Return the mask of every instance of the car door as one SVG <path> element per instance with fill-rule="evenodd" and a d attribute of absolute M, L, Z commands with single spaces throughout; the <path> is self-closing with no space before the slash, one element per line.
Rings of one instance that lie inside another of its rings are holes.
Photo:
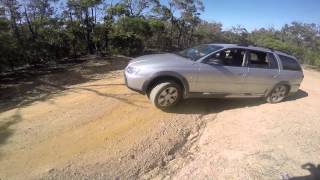
<path fill-rule="evenodd" d="M 261 95 L 265 94 L 267 90 L 273 87 L 279 80 L 278 81 L 280 71 L 279 70 L 279 65 L 273 53 L 269 53 L 257 51 L 253 51 L 249 50 L 251 51 L 247 51 L 246 58 L 247 58 L 248 72 L 247 77 L 245 81 L 246 92 L 252 94 Z"/>
<path fill-rule="evenodd" d="M 245 50 L 243 49 L 231 48 L 233 49 L 225 49 L 215 53 L 212 55 L 204 59 L 200 64 L 199 74 L 197 86 L 198 86 L 198 91 L 201 92 L 211 94 L 239 94 L 244 93 L 244 88 L 243 83 L 245 79 L 248 69 L 247 67 L 244 67 L 245 63 L 244 64 L 245 56 Z"/>

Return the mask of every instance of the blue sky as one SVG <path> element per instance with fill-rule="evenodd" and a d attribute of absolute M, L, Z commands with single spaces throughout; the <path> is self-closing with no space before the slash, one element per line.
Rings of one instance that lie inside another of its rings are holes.
<path fill-rule="evenodd" d="M 232 27 L 232 26 L 241 25 L 248 29 L 249 31 L 263 27 L 273 27 L 277 29 L 281 28 L 284 24 L 289 23 L 296 21 L 308 23 L 315 23 L 320 24 L 320 0 L 203 0 L 205 6 L 205 10 L 206 11 L 202 12 L 201 18 L 210 22 L 216 21 L 222 23 L 224 29 L 228 29 Z M 159 0 L 166 5 L 167 0 Z M 60 2 L 64 2 L 67 0 L 60 0 Z M 120 0 L 113 0 L 114 3 Z M 110 2 L 111 0 L 106 1 Z"/>
<path fill-rule="evenodd" d="M 289 23 L 293 21 L 297 21 L 309 23 L 315 23 L 320 24 L 320 0 L 203 0 L 205 7 L 205 12 L 202 13 L 201 17 L 208 21 L 215 21 L 220 22 L 224 25 L 224 29 L 227 29 L 233 26 L 237 25 L 241 25 L 251 31 L 251 30 L 262 27 L 270 27 L 279 28 L 286 23 Z"/>

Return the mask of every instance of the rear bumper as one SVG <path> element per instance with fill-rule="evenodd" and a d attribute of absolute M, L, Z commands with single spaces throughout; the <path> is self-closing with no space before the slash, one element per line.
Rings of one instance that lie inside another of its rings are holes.
<path fill-rule="evenodd" d="M 300 84 L 293 84 L 295 85 L 291 85 L 289 94 L 293 94 L 297 92 L 298 92 L 299 88 L 300 88 Z"/>

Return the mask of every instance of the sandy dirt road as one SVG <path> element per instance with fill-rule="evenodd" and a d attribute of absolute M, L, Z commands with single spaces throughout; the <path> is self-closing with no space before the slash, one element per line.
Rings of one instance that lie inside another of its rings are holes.
<path fill-rule="evenodd" d="M 94 65 L 94 71 L 105 69 L 108 63 L 101 64 L 100 60 L 94 63 L 85 64 L 83 68 L 76 67 L 72 72 L 63 73 L 59 72 L 57 77 L 40 77 L 35 80 L 22 82 L 30 85 L 34 81 L 42 83 L 27 92 L 41 88 L 41 92 L 53 89 L 59 90 L 33 101 L 2 110 L 0 117 L 0 179 L 82 179 L 87 178 L 91 179 L 136 178 L 156 167 L 162 167 L 174 157 L 177 151 L 181 151 L 189 143 L 195 141 L 205 124 L 201 120 L 201 109 L 191 114 L 182 108 L 178 108 L 176 112 L 163 112 L 153 107 L 146 97 L 131 91 L 124 85 L 122 69 L 109 71 L 102 77 L 94 76 L 96 79 L 83 83 L 65 86 L 60 82 L 66 79 L 83 79 L 84 72 Z M 82 74 L 74 73 L 79 71 L 83 72 Z"/>
<path fill-rule="evenodd" d="M 0 179 L 79 179 L 150 178 L 205 179 L 209 177 L 218 177 L 218 179 L 271 179 L 278 178 L 282 175 L 299 176 L 308 175 L 308 171 L 302 170 L 301 165 L 307 163 L 320 164 L 320 73 L 308 70 L 300 92 L 283 103 L 272 105 L 256 99 L 242 100 L 187 100 L 169 112 L 165 112 L 158 110 L 151 105 L 145 96 L 140 95 L 127 89 L 123 83 L 122 70 L 109 72 L 110 76 L 84 83 L 61 87 L 62 91 L 44 99 L 35 101 L 27 105 L 14 107 L 0 113 Z"/>
<path fill-rule="evenodd" d="M 263 103 L 245 107 L 224 108 L 220 113 L 214 115 L 208 114 L 202 118 L 209 119 L 207 126 L 197 144 L 189 151 L 190 155 L 186 164 L 186 158 L 173 160 L 165 172 L 159 174 L 158 178 L 187 179 L 283 179 L 302 180 L 311 179 L 316 180 L 320 179 L 320 73 L 315 71 L 305 70 L 305 77 L 300 91 L 296 95 L 289 97 L 287 101 L 277 104 L 269 104 Z"/>

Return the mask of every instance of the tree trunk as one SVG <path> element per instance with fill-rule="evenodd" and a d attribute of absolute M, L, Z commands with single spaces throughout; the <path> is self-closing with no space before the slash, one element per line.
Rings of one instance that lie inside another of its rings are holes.
<path fill-rule="evenodd" d="M 72 50 L 72 54 L 73 58 L 76 58 L 77 56 L 76 48 L 76 44 L 75 40 L 72 40 L 71 44 L 72 48 L 71 46 Z M 71 11 L 69 14 L 71 24 L 73 27 L 73 17 Z M 73 28 L 72 26 L 72 33 L 75 34 Z"/>
<path fill-rule="evenodd" d="M 183 19 L 180 25 L 178 25 L 178 31 L 179 29 L 178 36 L 178 48 L 181 48 L 181 39 L 183 31 L 184 26 L 184 22 Z"/>
<path fill-rule="evenodd" d="M 90 24 L 89 15 L 89 9 L 88 7 L 85 13 L 85 17 L 86 31 L 86 37 L 87 45 L 87 49 L 90 54 L 94 54 L 92 43 L 91 36 L 92 28 Z"/>
<path fill-rule="evenodd" d="M 187 46 L 190 46 L 192 43 L 193 36 L 194 30 L 194 26 L 193 24 L 191 30 L 190 34 L 189 39 L 187 43 Z"/>
<path fill-rule="evenodd" d="M 26 20 L 27 20 L 28 27 L 30 32 L 31 32 L 33 41 L 37 40 L 36 39 L 36 35 L 33 28 L 32 27 L 30 20 L 28 16 L 27 10 L 26 7 L 24 7 Z"/>
<path fill-rule="evenodd" d="M 175 22 L 174 24 L 174 19 L 173 18 L 175 17 L 171 16 L 170 23 L 171 21 L 171 27 L 170 34 L 170 38 L 171 44 L 170 42 L 171 46 L 170 48 L 172 48 L 173 42 L 173 38 L 174 40 L 173 35 L 173 30 L 174 26 Z"/>

